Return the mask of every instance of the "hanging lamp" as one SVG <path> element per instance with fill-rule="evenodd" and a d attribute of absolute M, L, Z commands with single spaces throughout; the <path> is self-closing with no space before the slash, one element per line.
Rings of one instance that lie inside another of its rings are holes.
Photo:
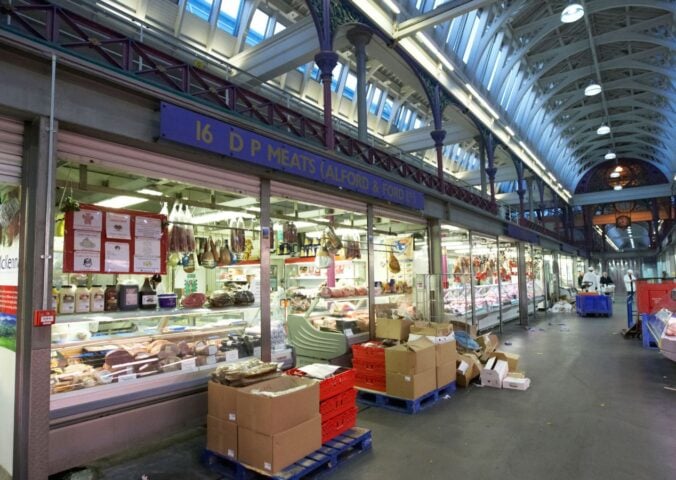
<path fill-rule="evenodd" d="M 560 19 L 562 23 L 572 23 L 577 21 L 584 16 L 584 9 L 582 5 L 578 3 L 572 3 L 568 4 L 561 13 Z"/>
<path fill-rule="evenodd" d="M 585 96 L 594 96 L 600 93 L 601 93 L 602 89 L 601 85 L 597 83 L 592 80 L 585 88 L 584 92 Z"/>

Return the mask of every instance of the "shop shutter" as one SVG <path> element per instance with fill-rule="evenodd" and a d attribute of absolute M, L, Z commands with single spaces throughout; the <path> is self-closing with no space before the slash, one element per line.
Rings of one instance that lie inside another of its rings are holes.
<path fill-rule="evenodd" d="M 21 171 L 23 148 L 23 124 L 24 123 L 0 116 L 0 182 L 9 183 L 18 183 L 21 179 Z"/>
<path fill-rule="evenodd" d="M 329 194 L 287 184 L 275 181 L 271 181 L 271 196 L 276 197 L 281 197 L 308 203 L 362 214 L 366 214 L 366 203 L 351 200 L 343 196 Z"/>
<path fill-rule="evenodd" d="M 374 207 L 374 217 L 382 217 L 397 221 L 406 223 L 419 224 L 425 226 L 427 225 L 427 219 L 424 215 L 420 214 L 409 214 L 380 207 Z"/>
<path fill-rule="evenodd" d="M 182 181 L 186 183 L 207 188 L 256 197 L 260 195 L 260 183 L 257 177 L 244 175 L 213 167 L 203 165 L 173 157 L 61 130 L 58 135 L 57 151 L 58 159 L 81 164 L 95 164 L 108 168 L 148 177 Z"/>

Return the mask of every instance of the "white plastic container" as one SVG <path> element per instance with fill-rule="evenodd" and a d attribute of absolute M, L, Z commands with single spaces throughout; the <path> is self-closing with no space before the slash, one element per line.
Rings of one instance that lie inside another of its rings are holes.
<path fill-rule="evenodd" d="M 90 312 L 103 312 L 105 305 L 105 291 L 101 285 L 93 285 L 90 291 Z"/>
<path fill-rule="evenodd" d="M 74 286 L 70 285 L 63 285 L 59 291 L 59 313 L 64 314 L 70 314 L 75 313 L 75 299 L 76 291 Z"/>
<path fill-rule="evenodd" d="M 85 286 L 78 286 L 75 292 L 75 313 L 90 313 L 90 293 L 89 289 Z"/>

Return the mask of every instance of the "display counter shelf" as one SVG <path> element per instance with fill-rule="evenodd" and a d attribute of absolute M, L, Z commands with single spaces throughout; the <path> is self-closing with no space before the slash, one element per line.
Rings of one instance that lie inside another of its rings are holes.
<path fill-rule="evenodd" d="M 235 306 L 220 308 L 170 309 L 144 310 L 105 312 L 90 313 L 70 314 L 57 314 L 56 323 L 70 323 L 100 321 L 143 320 L 170 317 L 190 316 L 213 315 L 219 313 L 229 313 L 243 310 L 256 309 L 260 308 L 260 304 L 253 304 L 249 305 Z"/>
<path fill-rule="evenodd" d="M 206 386 L 210 372 L 223 365 L 245 361 L 255 357 L 244 357 L 232 362 L 227 362 L 196 367 L 190 370 L 179 370 L 136 379 L 89 388 L 75 390 L 51 395 L 50 400 L 50 417 L 54 420 L 93 411 L 120 404 L 139 401 L 148 398 L 164 394 L 178 389 L 182 390 Z"/>

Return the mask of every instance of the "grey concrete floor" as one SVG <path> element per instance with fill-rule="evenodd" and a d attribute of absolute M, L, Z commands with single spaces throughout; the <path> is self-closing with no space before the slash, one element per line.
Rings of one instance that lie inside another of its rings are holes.
<path fill-rule="evenodd" d="M 532 379 L 531 389 L 524 392 L 475 387 L 458 390 L 455 396 L 417 415 L 411 416 L 374 408 L 363 408 L 358 417 L 358 425 L 373 430 L 373 450 L 348 461 L 329 476 L 334 479 L 443 479 L 458 477 L 475 480 L 488 479 L 614 479 L 676 479 L 676 390 L 676 365 L 653 351 L 643 350 L 638 340 L 624 339 L 619 332 L 627 323 L 620 304 L 615 303 L 616 315 L 611 318 L 579 318 L 572 314 L 541 314 L 529 331 L 515 325 L 507 326 L 500 340 L 512 343 L 500 348 L 521 354 L 520 368 Z M 133 480 L 145 473 L 149 480 L 221 478 L 200 465 L 200 454 L 204 444 L 204 429 L 198 429 L 171 440 L 157 448 L 107 460 L 94 466 L 95 478 Z"/>

